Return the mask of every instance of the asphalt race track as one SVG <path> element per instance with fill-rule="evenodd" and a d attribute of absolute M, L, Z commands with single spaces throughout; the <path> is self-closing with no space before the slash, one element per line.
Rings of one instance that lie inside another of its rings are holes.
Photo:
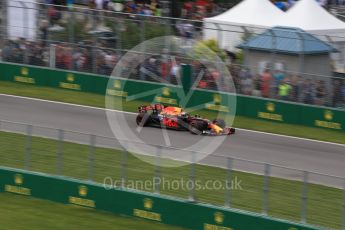
<path fill-rule="evenodd" d="M 236 135 L 228 137 L 217 150 L 217 151 L 203 160 L 202 163 L 210 165 L 225 167 L 226 163 L 225 157 L 232 157 L 254 161 L 265 162 L 290 168 L 294 168 L 301 169 L 301 171 L 272 167 L 271 171 L 272 175 L 287 178 L 302 179 L 303 171 L 311 171 L 345 178 L 345 146 L 296 138 L 262 133 L 245 130 L 238 130 Z M 108 123 L 105 110 L 44 101 L 3 95 L 0 95 L 0 120 L 32 124 L 32 125 L 52 127 L 59 129 L 69 130 L 77 132 L 88 133 L 106 137 L 114 137 Z M 178 148 L 183 148 L 190 144 L 195 142 L 202 137 L 193 135 L 188 132 L 171 131 L 167 131 L 170 138 L 171 146 Z M 158 144 L 164 144 L 165 140 L 162 136 L 162 130 L 155 128 L 144 128 L 140 134 L 147 143 Z M 261 174 L 265 171 L 263 165 L 237 160 L 234 163 L 234 168 Z M 314 175 L 310 175 L 310 180 L 315 182 L 338 187 L 343 187 L 344 181 L 340 179 L 335 179 L 323 176 Z M 51 130 L 43 129 L 34 129 L 34 135 L 52 137 L 56 138 L 56 133 Z M 70 133 L 65 137 L 71 141 L 78 142 L 87 143 L 87 136 L 83 139 L 81 134 Z M 1 129 L 18 132 L 24 132 L 23 127 L 8 123 L 2 124 Z M 96 143 L 98 145 L 111 147 L 117 145 L 114 140 L 107 138 L 102 138 Z M 135 118 L 134 114 L 126 113 L 125 117 L 131 129 L 136 130 Z"/>

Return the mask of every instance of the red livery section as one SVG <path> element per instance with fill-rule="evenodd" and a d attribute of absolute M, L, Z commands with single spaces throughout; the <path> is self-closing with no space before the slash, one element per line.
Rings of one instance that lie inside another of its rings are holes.
<path fill-rule="evenodd" d="M 163 124 L 168 127 L 178 128 L 178 123 L 177 118 L 169 118 L 165 117 L 163 120 Z"/>

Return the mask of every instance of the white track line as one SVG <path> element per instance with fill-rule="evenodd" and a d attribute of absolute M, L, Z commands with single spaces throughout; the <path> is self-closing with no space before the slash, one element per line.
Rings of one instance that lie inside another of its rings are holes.
<path fill-rule="evenodd" d="M 96 107 L 81 105 L 70 103 L 54 101 L 42 99 L 28 97 L 12 95 L 8 94 L 1 94 L 0 92 L 0 96 L 1 96 L 24 99 L 28 100 L 39 101 L 49 103 L 64 105 L 77 107 L 89 109 L 107 111 L 112 111 L 126 114 L 135 115 L 138 113 L 117 110 L 113 110 Z M 345 147 L 345 144 L 342 144 L 324 141 L 317 140 L 305 138 L 291 136 L 279 134 L 270 133 L 266 132 L 252 130 L 237 128 L 239 130 L 255 133 L 280 137 L 294 139 L 298 140 L 314 142 L 318 143 L 334 145 L 338 146 Z"/>

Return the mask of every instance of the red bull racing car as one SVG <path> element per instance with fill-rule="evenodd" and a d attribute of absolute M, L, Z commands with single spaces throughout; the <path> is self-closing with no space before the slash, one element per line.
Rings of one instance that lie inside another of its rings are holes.
<path fill-rule="evenodd" d="M 212 121 L 201 117 L 197 115 L 196 116 L 192 116 L 181 108 L 172 106 L 164 107 L 164 105 L 158 104 L 154 104 L 156 105 L 141 106 L 138 108 L 139 112 L 136 118 L 137 125 L 142 127 L 147 126 L 163 128 L 178 130 L 183 130 L 188 131 L 193 134 L 200 135 L 208 135 L 212 136 L 223 135 L 230 135 L 235 133 L 235 129 L 230 127 L 226 127 L 225 121 L 221 119 L 215 119 Z"/>

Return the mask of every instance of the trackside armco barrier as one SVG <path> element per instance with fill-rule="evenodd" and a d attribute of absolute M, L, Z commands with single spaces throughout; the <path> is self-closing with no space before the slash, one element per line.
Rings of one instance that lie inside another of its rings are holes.
<path fill-rule="evenodd" d="M 151 91 L 158 90 L 158 94 L 146 96 L 137 100 L 151 102 L 153 101 L 166 104 L 179 105 L 179 100 L 177 92 L 184 88 L 175 86 L 143 81 L 122 79 L 120 78 L 111 80 L 111 87 L 107 89 L 108 78 L 104 76 L 74 72 L 27 66 L 4 63 L 0 63 L 0 80 L 40 86 L 44 86 L 83 92 L 87 92 L 125 98 L 133 95 L 137 95 L 143 91 Z M 312 106 L 275 100 L 243 96 L 237 96 L 237 107 L 236 111 L 237 115 L 263 120 L 273 121 L 281 123 L 302 125 L 341 131 L 345 131 L 345 111 L 331 108 Z M 220 111 L 227 112 L 233 109 L 228 107 L 227 100 L 233 96 L 225 93 L 205 90 L 195 90 L 187 106 L 192 107 L 196 105 L 204 104 L 204 109 L 212 111 Z"/>
<path fill-rule="evenodd" d="M 268 218 L 268 217 L 241 211 L 194 203 L 166 196 L 154 195 L 150 193 L 145 193 L 132 190 L 114 189 L 108 190 L 99 184 L 60 177 L 54 177 L 46 174 L 34 173 L 22 170 L 0 167 L 0 192 L 10 193 L 34 197 L 66 204 L 76 205 L 110 212 L 123 215 L 145 219 L 171 225 L 179 226 L 191 229 L 216 230 L 252 230 L 256 229 L 261 230 L 308 230 L 317 229 L 310 226 L 298 224 L 281 220 Z"/>

